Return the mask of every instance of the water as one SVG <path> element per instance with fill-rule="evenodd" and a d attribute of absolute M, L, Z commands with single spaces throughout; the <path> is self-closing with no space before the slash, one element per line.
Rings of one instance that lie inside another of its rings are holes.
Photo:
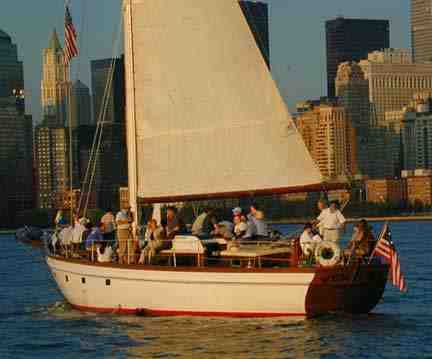
<path fill-rule="evenodd" d="M 12 236 L 0 236 L 0 359 L 102 358 L 335 358 L 432 358 L 432 265 L 431 224 L 424 222 L 403 222 L 392 224 L 393 238 L 398 247 L 409 287 L 409 294 L 402 295 L 392 287 L 388 286 L 383 301 L 375 310 L 373 314 L 355 317 L 340 315 L 309 320 L 299 319 L 218 319 L 182 317 L 174 318 L 148 318 L 133 316 L 119 316 L 88 314 L 72 310 L 63 300 L 43 263 L 39 250 L 16 243 Z M 293 226 L 280 226 L 285 231 L 291 231 Z M 375 224 L 376 230 L 382 224 Z"/>

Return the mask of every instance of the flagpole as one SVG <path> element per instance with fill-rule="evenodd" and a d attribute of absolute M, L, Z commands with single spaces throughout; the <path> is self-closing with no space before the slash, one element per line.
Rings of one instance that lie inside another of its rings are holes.
<path fill-rule="evenodd" d="M 381 239 L 381 235 L 385 229 L 386 228 L 388 228 L 388 221 L 386 221 L 382 230 L 380 233 L 378 240 L 375 243 L 375 245 L 373 251 L 372 251 L 367 264 L 369 265 L 371 262 L 373 258 L 373 256 L 375 252 L 376 246 L 377 246 L 380 239 Z"/>
<path fill-rule="evenodd" d="M 68 122 L 69 132 L 68 130 L 69 142 L 69 175 L 70 207 L 70 217 L 71 225 L 75 224 L 74 223 L 74 209 L 73 186 L 73 143 L 72 120 L 72 106 L 71 101 L 72 93 L 71 95 L 72 89 L 71 76 L 70 63 L 70 59 L 67 60 L 69 61 L 65 61 L 66 67 L 66 72 L 68 76 L 67 87 L 67 94 Z M 70 0 L 65 0 L 65 13 L 70 4 Z M 66 24 L 65 29 L 66 31 Z"/>

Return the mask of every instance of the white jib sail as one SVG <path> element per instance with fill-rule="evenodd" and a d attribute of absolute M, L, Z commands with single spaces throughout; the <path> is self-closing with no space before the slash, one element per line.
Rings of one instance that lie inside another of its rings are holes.
<path fill-rule="evenodd" d="M 143 199 L 158 199 L 207 195 L 287 189 L 318 184 L 322 181 L 321 175 L 309 154 L 289 115 L 287 108 L 269 72 L 241 10 L 236 0 L 125 0 L 125 44 L 127 83 L 127 110 L 130 189 Z"/>

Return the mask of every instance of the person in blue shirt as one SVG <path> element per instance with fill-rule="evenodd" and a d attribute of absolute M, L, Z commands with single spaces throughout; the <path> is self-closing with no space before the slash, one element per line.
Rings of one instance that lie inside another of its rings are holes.
<path fill-rule="evenodd" d="M 102 228 L 103 224 L 99 221 L 96 226 L 92 228 L 91 232 L 90 233 L 87 237 L 85 241 L 85 245 L 87 250 L 91 250 L 95 242 L 100 242 L 104 241 L 103 233 L 102 232 Z"/>

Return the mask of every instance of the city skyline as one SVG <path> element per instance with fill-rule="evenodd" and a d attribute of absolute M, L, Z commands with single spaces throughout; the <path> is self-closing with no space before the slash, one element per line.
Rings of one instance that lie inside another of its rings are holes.
<path fill-rule="evenodd" d="M 333 1 L 331 5 L 318 4 L 312 0 L 307 0 L 300 2 L 288 2 L 281 0 L 262 1 L 270 4 L 270 38 L 272 58 L 272 71 L 281 91 L 282 95 L 286 98 L 290 111 L 294 111 L 294 104 L 300 100 L 324 95 L 326 86 L 325 55 L 325 21 L 340 15 L 357 18 L 382 18 L 390 20 L 391 47 L 406 48 L 410 46 L 409 1 L 399 0 L 384 0 L 379 3 L 370 0 L 366 0 L 359 4 L 347 4 L 342 0 Z M 11 35 L 13 42 L 17 44 L 19 57 L 24 63 L 24 73 L 27 98 L 27 111 L 33 114 L 36 123 L 40 120 L 40 91 L 39 87 L 41 75 L 42 49 L 47 47 L 49 36 L 55 26 L 61 36 L 63 30 L 64 2 L 48 0 L 42 4 L 33 4 L 20 0 L 8 3 L 8 12 L 0 14 L 0 29 Z M 79 33 L 83 32 L 80 45 L 81 57 L 73 62 L 72 79 L 75 80 L 78 72 L 80 79 L 90 87 L 90 60 L 120 55 L 118 51 L 113 53 L 113 39 L 120 20 L 120 0 L 103 0 L 93 1 L 77 0 L 72 2 L 74 20 Z M 83 13 L 85 26 L 82 25 Z"/>

